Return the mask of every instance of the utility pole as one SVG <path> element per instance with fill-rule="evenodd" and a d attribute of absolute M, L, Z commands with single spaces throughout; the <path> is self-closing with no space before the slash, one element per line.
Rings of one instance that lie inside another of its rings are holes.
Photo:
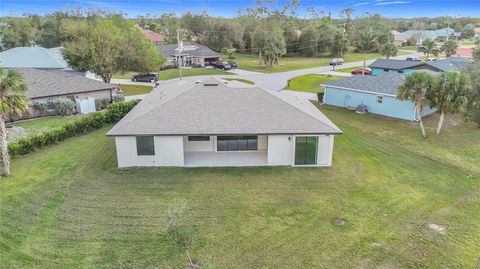
<path fill-rule="evenodd" d="M 183 42 L 180 37 L 180 32 L 186 30 L 181 29 L 177 29 L 177 42 L 178 48 L 177 46 L 179 56 L 177 58 L 177 65 L 179 69 L 180 80 L 182 80 L 182 70 L 183 60 L 183 56 L 181 56 L 181 55 L 183 51 Z"/>

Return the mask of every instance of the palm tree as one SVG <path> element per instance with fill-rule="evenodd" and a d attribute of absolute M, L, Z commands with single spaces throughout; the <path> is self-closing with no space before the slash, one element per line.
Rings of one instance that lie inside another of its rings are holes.
<path fill-rule="evenodd" d="M 19 115 L 28 110 L 28 99 L 25 95 L 27 89 L 20 74 L 13 70 L 0 69 L 0 139 L 2 156 L 3 174 L 6 176 L 10 174 L 10 161 L 8 151 L 7 137 L 5 123 L 7 116 L 11 113 L 15 113 Z"/>
<path fill-rule="evenodd" d="M 360 52 L 364 53 L 363 67 L 363 71 L 362 73 L 364 74 L 366 66 L 366 57 L 365 53 L 369 52 L 378 47 L 378 44 L 376 40 L 376 35 L 371 28 L 367 28 L 366 30 L 360 33 L 359 43 L 358 41 L 357 46 L 357 47 Z"/>
<path fill-rule="evenodd" d="M 458 46 L 457 42 L 453 40 L 448 40 L 450 41 L 446 41 L 442 47 L 442 52 L 443 50 L 446 54 L 446 56 L 447 58 L 455 54 L 456 50 L 458 47 Z"/>
<path fill-rule="evenodd" d="M 439 118 L 436 134 L 439 135 L 441 131 L 446 113 L 457 113 L 468 103 L 469 89 L 469 80 L 468 76 L 459 72 L 448 72 L 446 73 L 442 73 L 438 78 L 435 86 L 428 97 L 432 106 L 436 108 Z"/>
<path fill-rule="evenodd" d="M 380 47 L 380 52 L 381 54 L 386 56 L 386 59 L 388 59 L 393 56 L 397 56 L 398 50 L 396 46 L 392 43 L 388 43 Z"/>
<path fill-rule="evenodd" d="M 428 38 L 423 42 L 423 46 L 418 49 L 419 51 L 424 53 L 425 54 L 427 59 L 428 59 L 430 54 L 438 55 L 438 50 L 437 45 L 435 41 L 429 38 Z"/>
<path fill-rule="evenodd" d="M 397 95 L 397 99 L 402 100 L 409 100 L 413 102 L 415 107 L 415 112 L 416 118 L 419 123 L 423 137 L 426 138 L 426 132 L 423 124 L 422 115 L 422 111 L 430 104 L 427 96 L 433 88 L 434 82 L 434 77 L 426 72 L 414 72 L 406 76 L 404 84 L 399 87 Z"/>

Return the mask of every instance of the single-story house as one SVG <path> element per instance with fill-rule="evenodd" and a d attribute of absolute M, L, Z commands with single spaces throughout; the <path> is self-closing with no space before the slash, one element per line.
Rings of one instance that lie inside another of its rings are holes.
<path fill-rule="evenodd" d="M 416 61 L 401 60 L 393 59 L 376 59 L 370 66 L 373 75 L 375 76 L 385 72 L 408 73 L 417 70 L 426 64 L 424 62 Z"/>
<path fill-rule="evenodd" d="M 467 58 L 461 57 L 451 57 L 446 59 L 442 59 L 430 62 L 413 61 L 392 59 L 378 59 L 373 62 L 370 67 L 374 76 L 387 72 L 398 73 L 409 73 L 415 71 L 423 71 L 436 73 L 440 72 L 459 71 L 463 71 L 467 68 L 471 61 Z"/>
<path fill-rule="evenodd" d="M 405 80 L 405 74 L 392 73 L 383 73 L 377 76 L 361 75 L 346 77 L 335 81 L 324 83 L 325 90 L 323 100 L 325 104 L 342 107 L 351 108 L 356 108 L 360 105 L 364 105 L 367 112 L 405 120 L 416 121 L 416 112 L 413 102 L 407 100 L 403 101 L 396 98 L 399 86 L 403 84 Z M 422 116 L 426 116 L 435 112 L 435 109 L 427 108 L 422 112 Z"/>
<path fill-rule="evenodd" d="M 271 166 L 275 165 L 298 166 L 331 166 L 334 140 L 335 135 L 341 134 L 341 130 L 307 100 L 302 103 L 294 98 L 275 92 L 270 92 L 263 89 L 238 82 L 226 81 L 210 78 L 196 82 L 187 80 L 168 82 L 160 89 L 154 90 L 106 134 L 115 138 L 118 167 L 150 166 L 206 167 L 213 166 Z"/>
<path fill-rule="evenodd" d="M 179 62 L 183 67 L 194 66 L 205 66 L 205 64 L 212 61 L 216 61 L 220 59 L 220 54 L 212 50 L 205 46 L 196 43 L 192 43 L 184 42 L 182 48 L 183 46 L 182 52 L 180 52 L 179 44 L 173 44 L 157 45 L 158 52 L 166 59 L 165 65 L 177 65 Z"/>
<path fill-rule="evenodd" d="M 146 36 L 146 38 L 155 44 L 158 45 L 162 44 L 165 40 L 165 36 L 161 33 L 157 33 L 153 31 L 149 30 L 142 29 L 142 31 Z"/>
<path fill-rule="evenodd" d="M 78 103 L 88 99 L 94 101 L 97 99 L 108 99 L 108 102 L 112 102 L 114 97 L 118 92 L 118 87 L 107 83 L 87 78 L 81 73 L 73 71 L 61 70 L 46 70 L 30 68 L 14 68 L 22 75 L 24 83 L 27 85 L 28 90 L 26 96 L 33 102 L 47 102 L 59 98 L 67 98 L 78 104 Z M 85 111 L 76 111 L 79 113 L 83 113 Z"/>
<path fill-rule="evenodd" d="M 394 30 L 391 31 L 391 32 L 394 38 L 394 41 L 393 41 L 396 46 L 403 46 L 407 44 L 408 38 L 402 33 L 398 31 Z"/>
<path fill-rule="evenodd" d="M 68 63 L 65 61 L 61 52 L 61 47 L 51 48 L 49 49 L 41 47 L 18 47 L 10 49 L 0 52 L 0 66 L 7 68 L 28 68 L 51 69 L 69 69 Z"/>
<path fill-rule="evenodd" d="M 451 28 L 441 28 L 443 29 L 433 30 L 408 30 L 402 33 L 407 40 L 412 39 L 416 40 L 416 45 L 420 47 L 425 39 L 429 38 L 440 42 L 444 42 L 448 39 L 455 39 L 457 40 L 461 38 L 461 33 L 459 32 L 455 32 L 455 30 Z"/>

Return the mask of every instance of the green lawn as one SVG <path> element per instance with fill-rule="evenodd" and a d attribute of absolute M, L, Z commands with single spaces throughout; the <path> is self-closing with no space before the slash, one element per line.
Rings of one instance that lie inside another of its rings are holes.
<path fill-rule="evenodd" d="M 428 139 L 421 139 L 416 125 L 369 115 L 359 115 L 349 111 L 322 106 L 323 110 L 345 133 L 335 138 L 333 168 L 301 168 L 279 167 L 247 168 L 150 168 L 116 169 L 114 139 L 105 136 L 108 128 L 49 147 L 13 161 L 13 175 L 0 180 L 0 249 L 3 268 L 185 268 L 187 253 L 204 268 L 477 268 L 480 255 L 480 165 L 480 131 L 472 126 L 447 127 L 441 137 L 435 137 L 430 126 Z M 444 236 L 425 228 L 430 223 L 446 226 L 447 232 Z M 334 225 L 338 215 L 346 219 L 346 226 Z"/>
<path fill-rule="evenodd" d="M 152 86 L 134 85 L 122 84 L 117 85 L 122 89 L 124 96 L 129 96 L 136 95 L 145 94 L 149 93 L 152 89 Z"/>
<path fill-rule="evenodd" d="M 331 56 L 317 57 L 285 57 L 281 58 L 278 65 L 274 65 L 271 69 L 267 69 L 264 65 L 260 65 L 259 62 L 258 56 L 254 56 L 245 54 L 237 54 L 235 60 L 238 64 L 238 68 L 240 69 L 259 72 L 269 73 L 282 72 L 316 67 L 328 65 L 332 58 Z M 363 61 L 364 55 L 359 53 L 348 53 L 343 57 L 345 62 L 346 63 L 359 61 Z M 370 59 L 383 58 L 385 57 L 377 53 L 371 53 L 367 55 L 367 60 Z M 399 52 L 398 55 L 403 55 L 408 54 L 407 52 Z"/>
<path fill-rule="evenodd" d="M 298 76 L 291 79 L 289 85 L 285 88 L 289 90 L 308 92 L 324 92 L 324 87 L 319 84 L 327 82 L 337 80 L 343 77 L 337 76 L 326 75 L 318 74 L 308 74 L 306 75 Z"/>
<path fill-rule="evenodd" d="M 14 127 L 18 127 L 22 128 L 22 132 L 15 131 L 14 129 L 8 128 L 7 131 L 7 135 L 9 136 L 9 140 L 12 141 L 21 137 L 37 134 L 54 128 L 60 127 L 67 123 L 76 120 L 83 115 L 75 115 L 73 116 L 65 117 L 57 116 L 34 119 L 15 122 L 13 124 Z"/>
<path fill-rule="evenodd" d="M 475 42 L 473 41 L 461 41 L 461 44 L 464 45 L 475 45 Z"/>
<path fill-rule="evenodd" d="M 417 47 L 415 46 L 401 46 L 397 48 L 400 50 L 412 50 L 417 51 Z"/>
<path fill-rule="evenodd" d="M 222 78 L 223 80 L 232 81 L 237 81 L 248 84 L 252 85 L 256 84 L 254 82 L 246 79 L 230 78 Z"/>
<path fill-rule="evenodd" d="M 194 68 L 185 68 L 187 69 L 182 69 L 182 75 L 185 77 L 193 76 L 212 75 L 217 75 L 232 74 L 221 70 L 216 69 Z M 179 70 L 177 69 L 167 69 L 169 70 L 164 70 L 158 72 L 160 80 L 167 80 L 180 77 L 179 76 Z M 127 72 L 125 73 L 121 74 L 116 74 L 112 77 L 115 79 L 130 79 L 133 75 L 139 73 L 137 72 Z"/>
<path fill-rule="evenodd" d="M 338 72 L 351 73 L 351 71 L 359 69 L 361 69 L 364 67 L 362 66 L 358 66 L 354 67 L 348 68 L 338 69 L 334 70 Z M 368 69 L 368 66 L 367 67 Z"/>

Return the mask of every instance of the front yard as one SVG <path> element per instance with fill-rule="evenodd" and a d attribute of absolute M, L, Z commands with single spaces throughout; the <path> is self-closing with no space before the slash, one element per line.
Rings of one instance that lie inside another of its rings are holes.
<path fill-rule="evenodd" d="M 200 262 L 203 268 L 476 268 L 480 257 L 480 165 L 480 131 L 473 126 L 463 124 L 454 128 L 447 126 L 442 136 L 436 137 L 429 126 L 429 139 L 422 139 L 415 124 L 369 115 L 359 115 L 345 110 L 321 106 L 322 110 L 345 132 L 335 139 L 334 164 L 331 168 L 292 168 L 288 167 L 183 169 L 179 168 L 150 168 L 116 169 L 114 139 L 104 136 L 109 127 L 50 147 L 13 161 L 13 176 L 0 180 L 0 228 L 2 268 L 185 268 L 189 255 Z M 446 227 L 446 233 L 442 234 L 427 228 L 432 223 Z M 346 220 L 345 226 L 335 225 L 338 215 Z"/>
<path fill-rule="evenodd" d="M 145 94 L 149 93 L 154 88 L 151 86 L 136 85 L 126 84 L 120 84 L 116 86 L 118 86 L 120 87 L 122 91 L 124 96 L 129 96 Z"/>
<path fill-rule="evenodd" d="M 308 74 L 306 75 L 298 76 L 291 79 L 288 85 L 287 85 L 286 89 L 295 91 L 312 92 L 324 92 L 324 87 L 320 84 L 324 83 L 342 78 L 343 77 L 337 76 L 317 74 Z"/>
<path fill-rule="evenodd" d="M 324 66 L 328 65 L 333 57 L 329 56 L 315 57 L 283 57 L 279 60 L 279 64 L 275 65 L 270 69 L 268 69 L 263 65 L 259 65 L 260 62 L 257 55 L 240 54 L 236 54 L 236 61 L 239 69 L 258 72 L 269 73 L 282 72 L 317 67 Z M 360 61 L 364 61 L 363 60 L 364 55 L 360 53 L 355 53 L 349 52 L 344 55 L 344 59 L 345 63 Z M 385 57 L 378 53 L 369 53 L 366 60 L 379 58 L 383 58 Z M 410 53 L 400 51 L 397 55 L 405 55 Z"/>

